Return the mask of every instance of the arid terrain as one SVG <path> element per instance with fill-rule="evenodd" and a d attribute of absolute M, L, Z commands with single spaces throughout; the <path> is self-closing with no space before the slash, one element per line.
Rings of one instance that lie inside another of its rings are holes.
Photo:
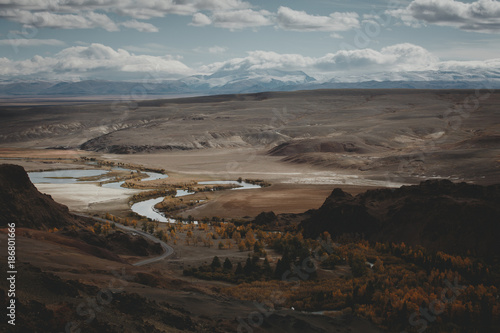
<path fill-rule="evenodd" d="M 489 91 L 389 90 L 320 90 L 316 91 L 263 93 L 244 95 L 231 95 L 122 103 L 84 103 L 71 105 L 45 101 L 39 105 L 6 105 L 1 108 L 0 157 L 50 157 L 64 158 L 97 157 L 111 161 L 137 164 L 167 170 L 170 177 L 182 181 L 220 179 L 234 180 L 239 177 L 266 180 L 281 187 L 267 190 L 275 192 L 267 210 L 289 211 L 289 191 L 303 184 L 306 192 L 311 185 L 351 185 L 355 188 L 395 187 L 405 184 L 416 184 L 424 179 L 440 178 L 484 184 L 500 182 L 499 142 L 500 134 L 498 94 Z M 293 204 L 294 212 L 319 207 L 328 191 L 326 186 L 318 186 L 318 191 L 309 191 L 305 201 Z M 37 164 L 35 159 L 19 161 L 29 170 L 57 167 Z M 247 193 L 230 193 L 246 201 Z M 213 214 L 216 205 L 212 204 L 204 209 Z M 236 216 L 255 215 L 255 208 L 247 214 L 238 212 Z M 59 196 L 60 190 L 55 189 L 54 194 Z M 224 203 L 225 194 L 219 198 Z"/>
<path fill-rule="evenodd" d="M 92 179 L 87 183 L 42 183 L 32 186 L 23 170 L 2 166 L 3 216 L 0 235 L 2 244 L 7 240 L 7 221 L 17 221 L 18 297 L 19 331 L 75 331 L 102 332 L 392 332 L 416 328 L 407 325 L 411 312 L 441 293 L 440 285 L 456 274 L 471 288 L 461 303 L 454 303 L 429 332 L 458 330 L 487 317 L 487 325 L 476 332 L 498 328 L 498 282 L 500 273 L 497 249 L 498 185 L 500 181 L 500 96 L 491 90 L 318 90 L 197 97 L 117 103 L 111 101 L 67 100 L 0 101 L 0 164 L 16 164 L 28 172 L 69 169 L 110 169 L 125 181 L 129 189 L 105 188 L 103 179 Z M 169 195 L 155 208 L 172 218 L 198 221 L 200 225 L 155 223 L 131 212 L 131 204 L 169 190 L 197 192 L 180 198 Z M 276 273 L 285 258 L 305 270 L 302 250 L 310 252 L 317 270 L 310 279 L 298 274 L 300 282 L 293 287 L 265 270 L 268 264 Z M 115 222 L 148 232 L 173 248 L 173 256 L 141 267 L 132 264 L 157 255 L 158 245 L 111 223 Z M 211 188 L 196 183 L 206 181 L 234 181 L 238 179 L 262 184 L 262 188 L 234 190 Z M 164 172 L 168 178 L 140 181 L 130 170 Z M 483 302 L 469 318 L 460 315 L 475 296 Z M 214 256 L 231 261 L 235 268 L 223 270 L 212 262 Z M 316 256 L 313 249 L 333 241 L 335 251 Z M 247 269 L 245 279 L 234 270 L 239 263 Z M 7 283 L 3 280 L 0 297 L 6 300 Z M 283 290 L 283 298 L 271 297 L 273 290 Z M 359 274 L 355 264 L 358 258 L 363 268 Z M 108 222 L 72 214 L 105 218 Z M 110 290 L 110 280 L 122 287 Z M 435 263 L 437 274 L 428 264 Z"/>

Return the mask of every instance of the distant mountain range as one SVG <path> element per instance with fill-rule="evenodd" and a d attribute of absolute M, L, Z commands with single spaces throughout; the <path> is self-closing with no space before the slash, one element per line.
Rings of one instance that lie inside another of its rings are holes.
<path fill-rule="evenodd" d="M 165 80 L 161 81 L 154 79 L 137 82 L 120 81 L 86 80 L 71 82 L 26 81 L 11 82 L 5 81 L 0 84 L 0 96 L 78 96 L 115 95 L 130 96 L 136 99 L 149 95 L 178 95 L 182 94 L 207 95 L 262 92 L 267 91 L 285 91 L 323 89 L 395 89 L 399 88 L 412 89 L 470 89 L 485 88 L 496 89 L 500 88 L 500 72 L 492 70 L 478 71 L 462 73 L 450 71 L 396 72 L 352 77 L 343 77 L 323 79 L 319 80 L 301 71 L 259 70 L 242 69 L 238 70 L 222 70 L 209 75 L 197 75 L 175 80 Z"/>

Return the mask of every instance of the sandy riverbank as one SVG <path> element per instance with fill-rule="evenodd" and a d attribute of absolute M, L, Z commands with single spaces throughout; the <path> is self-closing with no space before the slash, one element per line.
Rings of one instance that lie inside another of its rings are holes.
<path fill-rule="evenodd" d="M 91 212 L 114 211 L 129 208 L 128 203 L 128 198 L 132 195 L 139 192 L 138 190 L 103 188 L 95 184 L 34 184 L 40 192 L 48 194 L 52 196 L 54 200 L 68 206 L 71 211 Z"/>

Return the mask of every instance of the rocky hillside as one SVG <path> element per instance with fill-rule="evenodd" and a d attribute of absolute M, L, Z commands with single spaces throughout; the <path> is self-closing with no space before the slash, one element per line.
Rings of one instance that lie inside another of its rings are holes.
<path fill-rule="evenodd" d="M 413 246 L 420 245 L 432 250 L 438 250 L 460 254 L 469 253 L 487 257 L 500 253 L 500 243 L 497 239 L 500 235 L 500 185 L 482 186 L 463 183 L 456 184 L 446 180 L 429 180 L 414 186 L 404 186 L 396 190 L 386 189 L 370 190 L 355 197 L 336 188 L 318 210 L 313 212 L 311 216 L 300 224 L 306 237 L 316 237 L 326 230 L 334 237 L 345 234 L 361 236 L 373 241 L 404 242 Z"/>
<path fill-rule="evenodd" d="M 56 202 L 48 195 L 40 193 L 31 182 L 25 170 L 20 166 L 8 164 L 2 164 L 0 167 L 0 212 L 0 227 L 4 227 L 9 223 L 14 222 L 17 227 L 23 227 L 37 229 L 61 228 L 66 225 L 74 224 L 79 222 L 74 216 L 70 214 L 67 207 Z"/>

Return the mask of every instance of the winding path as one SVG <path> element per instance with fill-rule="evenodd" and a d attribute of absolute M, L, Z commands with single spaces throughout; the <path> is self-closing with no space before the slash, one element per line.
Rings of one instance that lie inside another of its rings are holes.
<path fill-rule="evenodd" d="M 131 227 L 126 226 L 119 223 L 108 220 L 101 218 L 73 212 L 74 215 L 82 217 L 89 218 L 101 222 L 105 222 L 114 223 L 118 228 L 122 230 L 139 234 L 144 237 L 155 242 L 159 242 L 165 252 L 159 256 L 142 260 L 131 265 L 135 266 L 141 266 L 159 261 L 164 259 L 170 256 L 174 253 L 174 249 L 163 241 L 150 234 L 140 230 L 135 229 Z"/>

